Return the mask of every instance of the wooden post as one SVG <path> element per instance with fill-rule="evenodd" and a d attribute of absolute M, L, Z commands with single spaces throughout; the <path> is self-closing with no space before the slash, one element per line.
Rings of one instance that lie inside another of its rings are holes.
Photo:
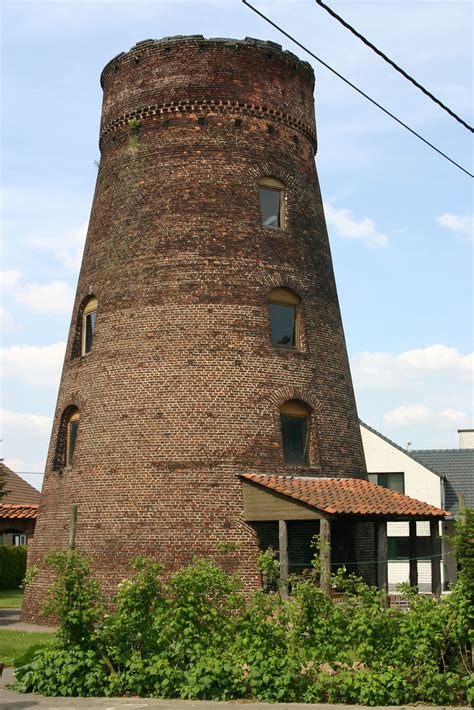
<path fill-rule="evenodd" d="M 417 536 L 416 521 L 413 520 L 409 522 L 409 586 L 418 588 L 418 564 L 416 540 Z"/>
<path fill-rule="evenodd" d="M 279 590 L 281 598 L 284 602 L 288 597 L 288 573 L 289 569 L 288 550 L 288 539 L 287 524 L 285 520 L 279 520 L 279 553 L 280 569 Z"/>
<path fill-rule="evenodd" d="M 462 524 L 466 523 L 465 522 L 465 496 L 464 492 L 461 491 L 457 493 L 458 502 L 459 514 L 459 519 Z"/>
<path fill-rule="evenodd" d="M 68 549 L 71 551 L 75 549 L 76 528 L 77 522 L 77 504 L 73 504 L 71 507 L 71 516 L 69 534 L 69 542 Z"/>
<path fill-rule="evenodd" d="M 388 596 L 388 566 L 387 543 L 387 524 L 385 520 L 380 520 L 376 522 L 376 537 L 377 543 L 376 547 L 377 551 L 377 584 L 380 590 L 385 592 Z"/>
<path fill-rule="evenodd" d="M 440 566 L 441 568 L 439 537 L 439 522 L 433 519 L 430 523 L 430 544 L 431 566 L 432 590 L 432 594 L 439 600 L 441 596 L 441 583 Z"/>
<path fill-rule="evenodd" d="M 331 570 L 331 550 L 330 546 L 331 538 L 331 525 L 329 519 L 322 518 L 320 521 L 320 588 L 328 597 L 332 597 Z"/>

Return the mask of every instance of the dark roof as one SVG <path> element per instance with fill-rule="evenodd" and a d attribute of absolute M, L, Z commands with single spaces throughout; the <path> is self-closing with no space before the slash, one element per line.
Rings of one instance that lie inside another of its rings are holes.
<path fill-rule="evenodd" d="M 249 473 L 240 475 L 246 480 L 285 496 L 302 502 L 330 515 L 345 515 L 369 518 L 380 517 L 390 520 L 403 519 L 419 519 L 442 518 L 450 515 L 446 511 L 363 479 L 312 478 L 308 477 L 282 476 Z"/>
<path fill-rule="evenodd" d="M 0 475 L 3 475 L 5 482 L 4 490 L 7 494 L 0 499 L 0 503 L 5 504 L 13 504 L 32 505 L 39 504 L 40 496 L 40 492 L 2 463 L 0 463 Z"/>
<path fill-rule="evenodd" d="M 474 509 L 474 449 L 434 449 L 432 450 L 415 450 L 410 452 L 413 458 L 441 475 L 446 476 L 445 493 L 445 508 L 455 515 L 459 512 L 457 494 L 464 492 L 465 506 Z"/>

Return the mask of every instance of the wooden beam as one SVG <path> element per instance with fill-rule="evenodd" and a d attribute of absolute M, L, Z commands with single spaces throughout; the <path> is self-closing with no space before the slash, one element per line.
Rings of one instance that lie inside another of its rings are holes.
<path fill-rule="evenodd" d="M 409 583 L 411 587 L 416 587 L 418 590 L 418 564 L 416 540 L 417 534 L 416 521 L 412 520 L 409 523 Z"/>
<path fill-rule="evenodd" d="M 331 526 L 329 520 L 322 518 L 320 522 L 320 588 L 328 597 L 332 597 L 331 570 L 331 550 L 330 546 L 331 538 Z"/>
<path fill-rule="evenodd" d="M 377 551 L 377 585 L 380 590 L 388 594 L 388 566 L 387 543 L 387 524 L 385 520 L 380 520 L 376 522 L 376 539 L 377 543 L 376 547 Z"/>
<path fill-rule="evenodd" d="M 242 485 L 244 512 L 244 519 L 251 522 L 259 521 L 292 520 L 319 519 L 322 515 L 310 506 L 281 494 L 244 479 Z"/>
<path fill-rule="evenodd" d="M 77 518 L 77 504 L 73 504 L 71 507 L 71 514 L 69 534 L 69 540 L 68 549 L 71 551 L 75 549 L 76 534 Z"/>
<path fill-rule="evenodd" d="M 439 522 L 435 519 L 430 522 L 430 544 L 431 566 L 432 589 L 432 593 L 438 600 L 441 596 L 441 576 L 440 572 L 441 566 L 440 548 L 439 539 Z"/>
<path fill-rule="evenodd" d="M 279 553 L 280 569 L 279 590 L 281 598 L 284 602 L 288 597 L 288 574 L 289 570 L 288 547 L 288 537 L 287 524 L 285 520 L 279 520 Z"/>

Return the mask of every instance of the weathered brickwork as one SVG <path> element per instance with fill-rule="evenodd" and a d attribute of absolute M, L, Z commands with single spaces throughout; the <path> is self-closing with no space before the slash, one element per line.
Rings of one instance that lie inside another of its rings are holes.
<path fill-rule="evenodd" d="M 109 590 L 129 572 L 129 560 L 138 554 L 154 556 L 171 572 L 197 555 L 214 554 L 243 575 L 250 589 L 261 584 L 256 565 L 258 542 L 252 526 L 244 524 L 240 472 L 356 477 L 365 476 L 365 464 L 314 158 L 316 148 L 312 68 L 272 43 L 182 37 L 142 43 L 111 61 L 101 74 L 104 93 L 100 143 L 102 155 L 72 319 L 30 564 L 39 564 L 49 549 L 67 547 L 71 503 L 78 504 L 77 548 L 93 556 L 97 574 Z M 284 465 L 278 407 L 284 400 L 299 397 L 312 407 L 310 467 L 289 467 Z M 276 286 L 289 286 L 301 296 L 301 351 L 292 351 L 272 346 L 266 294 Z M 285 229 L 279 230 L 261 225 L 257 180 L 272 175 L 285 184 Z M 61 416 L 72 405 L 80 410 L 80 425 L 72 468 L 56 468 Z M 99 299 L 92 352 L 81 358 L 78 337 L 81 305 L 89 294 Z M 23 618 L 35 619 L 48 580 L 42 573 L 27 594 Z M 219 542 L 238 542 L 239 550 L 226 556 L 215 552 Z"/>

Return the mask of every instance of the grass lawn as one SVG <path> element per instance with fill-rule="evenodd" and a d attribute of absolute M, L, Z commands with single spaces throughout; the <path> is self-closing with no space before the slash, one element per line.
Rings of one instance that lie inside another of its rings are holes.
<path fill-rule="evenodd" d="M 48 633 L 0 630 L 0 661 L 8 666 L 19 666 L 30 662 L 33 658 L 34 652 L 47 643 L 52 641 L 54 634 Z"/>
<path fill-rule="evenodd" d="M 21 608 L 23 599 L 23 590 L 19 589 L 15 590 L 0 590 L 0 608 Z"/>

